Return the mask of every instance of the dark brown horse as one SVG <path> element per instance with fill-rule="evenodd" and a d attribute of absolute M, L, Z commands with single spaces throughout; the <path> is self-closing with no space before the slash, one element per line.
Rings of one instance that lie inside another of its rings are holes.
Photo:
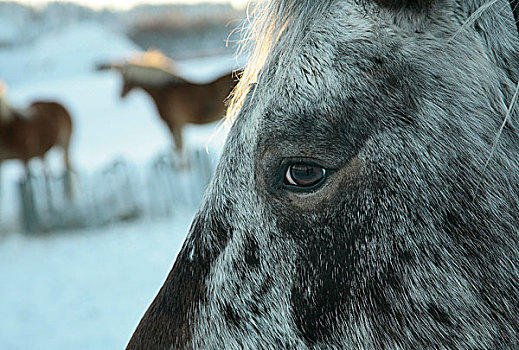
<path fill-rule="evenodd" d="M 166 124 L 172 136 L 177 153 L 181 155 L 183 148 L 182 129 L 185 124 L 205 124 L 219 120 L 225 115 L 225 100 L 236 84 L 236 80 L 232 71 L 208 83 L 201 84 L 188 81 L 172 71 L 173 63 L 159 53 L 152 52 L 143 55 L 144 58 L 138 61 L 121 64 L 103 64 L 98 66 L 99 70 L 113 69 L 119 72 L 123 80 L 121 98 L 125 97 L 133 88 L 139 88 L 145 91 L 153 100 L 161 118 Z M 155 57 L 150 62 L 149 56 Z"/>
<path fill-rule="evenodd" d="M 18 110 L 8 104 L 0 91 L 0 161 L 18 159 L 24 163 L 27 174 L 29 174 L 28 161 L 33 158 L 39 158 L 43 160 L 47 152 L 55 146 L 59 147 L 63 150 L 66 175 L 64 183 L 66 196 L 70 199 L 72 195 L 72 186 L 70 177 L 71 171 L 69 148 L 72 131 L 72 121 L 69 113 L 64 106 L 56 102 L 48 101 L 34 101 L 26 110 Z"/>

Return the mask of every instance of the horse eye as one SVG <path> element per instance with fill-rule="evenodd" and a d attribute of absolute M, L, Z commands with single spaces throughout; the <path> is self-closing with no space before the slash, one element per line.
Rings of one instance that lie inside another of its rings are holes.
<path fill-rule="evenodd" d="M 326 170 L 318 166 L 306 164 L 293 164 L 288 167 L 286 172 L 284 181 L 285 185 L 297 186 L 298 187 L 309 187 L 313 186 L 317 184 L 323 180 L 326 174 Z"/>

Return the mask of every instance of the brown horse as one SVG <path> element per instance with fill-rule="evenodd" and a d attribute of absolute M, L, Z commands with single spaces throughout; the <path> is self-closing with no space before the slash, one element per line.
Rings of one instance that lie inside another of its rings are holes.
<path fill-rule="evenodd" d="M 47 152 L 55 146 L 62 148 L 64 155 L 64 164 L 66 171 L 64 184 L 66 197 L 72 199 L 71 167 L 69 153 L 69 147 L 72 130 L 72 121 L 69 113 L 64 106 L 56 102 L 46 101 L 35 101 L 26 109 L 22 111 L 11 107 L 6 101 L 0 88 L 0 163 L 5 160 L 19 159 L 24 163 L 27 176 L 29 175 L 28 161 L 36 157 L 43 160 Z"/>
<path fill-rule="evenodd" d="M 114 69 L 120 73 L 123 80 L 121 98 L 125 97 L 133 88 L 139 88 L 145 91 L 153 100 L 161 119 L 165 122 L 171 133 L 177 153 L 182 154 L 183 147 L 182 134 L 182 127 L 187 123 L 204 124 L 216 121 L 222 118 L 225 113 L 225 100 L 235 86 L 236 82 L 234 75 L 230 72 L 208 83 L 202 84 L 190 82 L 174 73 L 172 69 L 173 63 L 158 52 L 143 54 L 143 59 L 137 62 L 130 62 L 122 64 L 103 64 L 98 66 L 98 70 Z M 150 56 L 154 57 L 150 63 Z"/>

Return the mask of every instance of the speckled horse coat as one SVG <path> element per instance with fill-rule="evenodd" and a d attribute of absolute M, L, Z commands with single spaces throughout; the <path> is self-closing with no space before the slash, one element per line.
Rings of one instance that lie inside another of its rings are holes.
<path fill-rule="evenodd" d="M 163 287 L 141 321 L 130 342 L 129 349 L 331 349 L 519 349 L 519 140 L 513 107 L 519 64 L 518 35 L 509 2 L 504 0 L 376 0 L 270 0 L 259 4 L 251 32 L 256 46 L 230 109 L 233 125 L 215 175 L 181 251 Z"/>

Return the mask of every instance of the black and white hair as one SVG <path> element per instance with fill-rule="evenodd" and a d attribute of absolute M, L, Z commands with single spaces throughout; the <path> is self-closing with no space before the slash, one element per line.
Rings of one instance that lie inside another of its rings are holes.
<path fill-rule="evenodd" d="M 230 348 L 367 349 L 512 349 L 519 345 L 519 136 L 515 124 L 515 101 L 519 76 L 519 41 L 513 13 L 508 0 L 266 0 L 255 5 L 244 50 L 252 55 L 233 97 L 228 115 L 232 125 L 220 162 L 183 247 L 165 283 L 136 330 L 129 348 Z"/>

